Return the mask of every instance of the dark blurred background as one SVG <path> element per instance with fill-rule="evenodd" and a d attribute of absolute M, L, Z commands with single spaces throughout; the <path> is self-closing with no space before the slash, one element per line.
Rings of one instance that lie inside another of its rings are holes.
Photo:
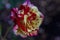
<path fill-rule="evenodd" d="M 0 0 L 0 39 L 2 40 L 60 40 L 60 0 L 30 0 L 32 4 L 33 4 L 38 7 L 39 11 L 41 11 L 42 12 L 44 16 L 44 20 L 41 26 L 40 25 L 40 29 L 38 35 L 33 37 L 22 38 L 19 36 L 15 36 L 12 31 L 13 24 L 14 24 L 10 18 L 10 12 L 11 8 L 18 7 L 25 1 L 27 0 Z M 9 27 L 11 27 L 11 28 L 7 34 L 7 36 L 6 33 Z M 6 35 L 5 39 L 4 38 L 2 38 Z"/>

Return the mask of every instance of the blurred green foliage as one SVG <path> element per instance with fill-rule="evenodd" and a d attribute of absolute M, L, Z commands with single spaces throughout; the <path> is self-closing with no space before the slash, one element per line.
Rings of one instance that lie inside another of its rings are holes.
<path fill-rule="evenodd" d="M 11 5 L 11 7 L 15 7 L 17 4 L 18 3 L 22 3 L 26 0 L 8 0 L 8 1 Z M 0 0 L 0 9 L 1 11 L 4 7 L 4 3 L 3 5 L 2 0 Z"/>
<path fill-rule="evenodd" d="M 0 9 L 1 11 L 4 7 L 4 3 L 3 5 L 0 1 Z"/>
<path fill-rule="evenodd" d="M 17 5 L 17 3 L 21 2 L 19 3 L 22 3 L 26 0 L 9 0 L 9 1 L 13 8 L 14 7 Z"/>
<path fill-rule="evenodd" d="M 2 0 L 0 0 L 1 3 Z"/>

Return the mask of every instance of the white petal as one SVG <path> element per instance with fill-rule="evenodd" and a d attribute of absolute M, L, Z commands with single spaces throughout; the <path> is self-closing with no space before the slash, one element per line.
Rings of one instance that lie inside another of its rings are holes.
<path fill-rule="evenodd" d="M 15 27 L 14 25 L 13 31 L 16 36 L 17 34 L 18 25 L 16 25 Z"/>
<path fill-rule="evenodd" d="M 20 14 L 20 10 L 19 9 L 18 14 Z"/>

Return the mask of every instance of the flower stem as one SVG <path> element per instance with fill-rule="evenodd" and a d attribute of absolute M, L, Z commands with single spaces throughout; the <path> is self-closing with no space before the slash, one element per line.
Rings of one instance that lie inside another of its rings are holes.
<path fill-rule="evenodd" d="M 9 27 L 6 32 L 4 36 L 4 40 L 5 39 L 9 31 L 10 31 L 12 27 Z"/>

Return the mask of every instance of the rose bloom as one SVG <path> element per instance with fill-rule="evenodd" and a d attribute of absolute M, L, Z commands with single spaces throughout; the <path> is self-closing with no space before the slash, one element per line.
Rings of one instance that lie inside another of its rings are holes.
<path fill-rule="evenodd" d="M 36 36 L 38 34 L 39 26 L 41 25 L 44 18 L 43 14 L 39 11 L 37 7 L 33 5 L 29 2 L 29 4 L 26 3 L 28 2 L 24 2 L 22 5 L 21 4 L 19 8 L 13 8 L 11 11 L 11 18 L 13 21 L 14 22 L 13 31 L 15 35 L 19 35 L 24 38 L 26 38 L 28 36 Z"/>

